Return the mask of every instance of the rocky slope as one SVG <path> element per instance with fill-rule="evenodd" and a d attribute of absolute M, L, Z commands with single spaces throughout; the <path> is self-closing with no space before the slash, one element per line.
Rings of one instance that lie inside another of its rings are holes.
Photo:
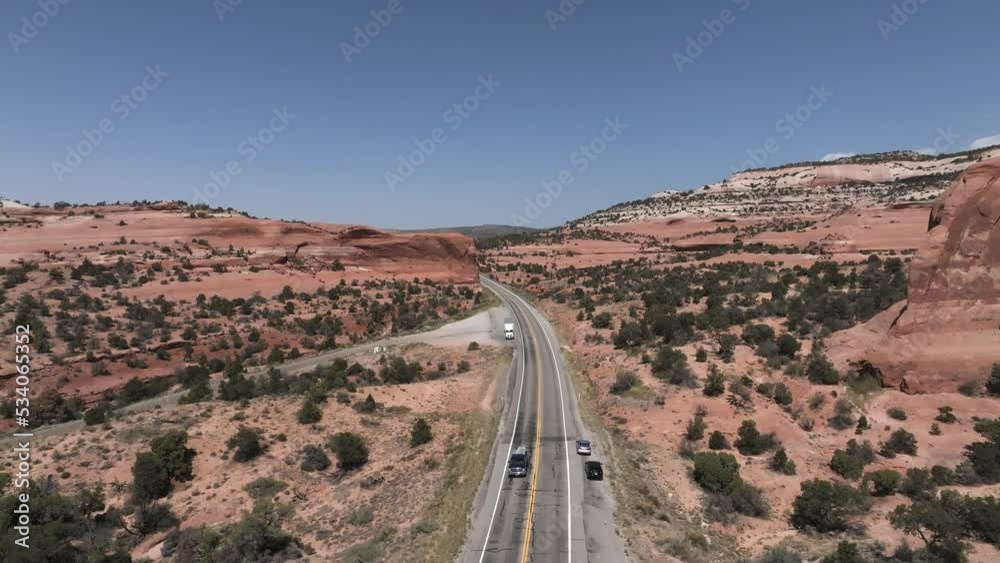
<path fill-rule="evenodd" d="M 47 262 L 60 258 L 71 263 L 86 257 L 97 263 L 109 260 L 105 246 L 124 240 L 134 247 L 182 244 L 178 255 L 205 266 L 242 263 L 264 267 L 292 262 L 306 270 L 326 270 L 335 259 L 349 270 L 361 270 L 387 278 L 420 276 L 455 283 L 478 283 L 474 246 L 471 238 L 455 233 L 393 233 L 365 227 L 259 219 L 232 212 L 192 211 L 180 204 L 164 204 L 99 206 L 57 209 L 45 208 L 9 208 L 0 223 L 5 230 L 0 248 L 0 268 L 18 261 Z M 229 247 L 242 250 L 241 256 L 227 256 Z"/>
<path fill-rule="evenodd" d="M 884 207 L 915 204 L 932 201 L 963 171 L 977 163 L 1000 155 L 1000 146 L 985 149 L 932 157 L 911 152 L 896 152 L 850 157 L 831 162 L 817 162 L 794 164 L 768 169 L 747 170 L 732 175 L 722 181 L 690 191 L 663 191 L 643 200 L 622 203 L 582 218 L 576 223 L 582 226 L 595 226 L 643 221 L 657 218 L 694 216 L 765 217 L 783 217 L 798 215 L 830 214 L 848 207 Z"/>
<path fill-rule="evenodd" d="M 912 393 L 954 391 L 962 382 L 986 376 L 991 364 L 997 361 L 1000 348 L 1000 157 L 972 166 L 942 194 L 931 210 L 928 225 L 930 243 L 916 257 L 911 265 L 907 300 L 884 312 L 865 324 L 834 335 L 830 342 L 831 356 L 845 368 L 868 369 L 880 375 L 884 385 Z"/>

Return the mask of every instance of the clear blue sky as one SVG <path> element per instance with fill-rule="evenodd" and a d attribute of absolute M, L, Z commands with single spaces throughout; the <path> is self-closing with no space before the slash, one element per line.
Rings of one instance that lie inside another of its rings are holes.
<path fill-rule="evenodd" d="M 543 227 L 667 188 L 685 189 L 720 180 L 774 138 L 765 165 L 822 158 L 826 154 L 932 147 L 942 128 L 958 136 L 942 145 L 953 151 L 1000 132 L 1000 79 L 995 60 L 1000 48 L 1000 3 L 994 1 L 764 0 L 630 1 L 586 0 L 562 21 L 556 21 L 560 0 L 401 0 L 389 24 L 371 24 L 371 10 L 385 10 L 392 2 L 244 0 L 220 19 L 216 6 L 237 0 L 99 1 L 68 0 L 54 16 L 39 16 L 39 0 L 4 0 L 0 5 L 4 43 L 0 48 L 1 195 L 40 202 L 194 198 L 231 160 L 239 171 L 210 201 L 264 216 L 407 228 L 512 222 L 512 214 L 525 215 L 525 197 L 546 204 L 531 224 Z M 399 173 L 399 157 L 417 150 L 416 138 L 435 151 L 391 190 L 385 172 Z M 100 128 L 102 120 L 109 131 L 91 153 L 76 162 L 65 147 L 88 143 L 82 131 Z M 818 108 L 788 136 L 777 122 L 809 100 Z M 347 61 L 342 50 L 366 24 L 379 33 Z M 616 138 L 591 160 L 573 153 L 603 134 Z M 674 57 L 702 32 L 703 51 L 679 69 Z M 893 5 L 919 8 L 896 29 L 879 28 L 879 19 L 892 24 Z M 566 169 L 572 180 L 554 200 L 538 195 Z M 464 117 L 446 111 L 470 97 L 489 76 L 497 85 L 480 88 Z M 260 152 L 240 143 L 273 124 L 278 132 L 266 131 Z M 732 12 L 709 42 L 704 20 L 721 19 L 724 8 Z M 809 90 L 823 87 L 834 95 L 821 103 Z M 617 118 L 628 128 L 614 133 L 604 120 Z M 45 24 L 25 31 L 23 18 Z M 157 64 L 166 77 L 145 77 Z M 284 107 L 295 118 L 272 119 Z"/>

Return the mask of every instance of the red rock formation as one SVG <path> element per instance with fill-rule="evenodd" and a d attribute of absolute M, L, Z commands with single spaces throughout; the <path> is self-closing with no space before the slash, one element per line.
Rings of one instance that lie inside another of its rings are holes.
<path fill-rule="evenodd" d="M 831 357 L 844 369 L 869 368 L 880 374 L 884 385 L 912 393 L 954 391 L 959 384 L 972 378 L 984 378 L 993 362 L 1000 362 L 1000 157 L 972 166 L 936 201 L 929 218 L 929 245 L 916 256 L 910 268 L 908 298 L 865 324 L 834 335 L 829 342 Z"/>

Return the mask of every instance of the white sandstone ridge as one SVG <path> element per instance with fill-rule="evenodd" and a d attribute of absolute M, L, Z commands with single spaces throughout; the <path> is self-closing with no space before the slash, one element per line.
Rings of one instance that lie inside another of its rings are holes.
<path fill-rule="evenodd" d="M 974 164 L 1000 155 L 1000 145 L 987 148 L 937 156 L 923 154 L 913 151 L 902 151 L 850 156 L 827 162 L 821 161 L 791 164 L 767 169 L 752 169 L 733 174 L 722 181 L 687 191 L 673 189 L 657 192 L 647 199 L 618 204 L 580 219 L 577 223 L 583 227 L 689 216 L 767 217 L 786 217 L 794 215 L 817 215 L 835 213 L 849 207 L 886 207 L 896 205 L 912 205 L 932 202 L 962 172 Z"/>
<path fill-rule="evenodd" d="M 0 197 L 0 209 L 29 209 L 30 207 L 13 200 L 7 199 L 3 197 Z"/>

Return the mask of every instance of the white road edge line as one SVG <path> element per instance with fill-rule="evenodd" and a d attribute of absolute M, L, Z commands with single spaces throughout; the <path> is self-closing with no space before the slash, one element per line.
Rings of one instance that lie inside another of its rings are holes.
<path fill-rule="evenodd" d="M 502 473 L 508 459 L 512 451 L 523 394 L 524 379 L 526 368 L 525 352 L 526 346 L 524 338 L 524 332 L 518 323 L 518 329 L 522 346 L 520 353 L 521 359 L 521 370 L 518 395 L 515 412 L 515 417 L 512 426 L 512 432 L 511 439 L 504 462 L 498 464 L 501 475 L 500 481 L 495 502 L 479 559 L 479 563 L 483 563 L 495 518 L 498 509 L 499 501 L 503 491 L 503 482 Z M 517 314 L 513 310 L 514 320 L 517 324 Z"/>
<path fill-rule="evenodd" d="M 563 385 L 558 360 L 542 320 L 534 309 L 523 299 L 515 293 L 505 289 L 508 293 L 525 306 L 527 310 L 536 320 L 551 354 L 556 372 L 560 399 L 563 436 L 568 439 L 566 428 L 565 405 L 563 397 Z M 568 563 L 572 563 L 572 480 L 570 474 L 569 445 L 567 444 L 564 449 L 566 465 L 567 493 L 567 545 Z"/>

